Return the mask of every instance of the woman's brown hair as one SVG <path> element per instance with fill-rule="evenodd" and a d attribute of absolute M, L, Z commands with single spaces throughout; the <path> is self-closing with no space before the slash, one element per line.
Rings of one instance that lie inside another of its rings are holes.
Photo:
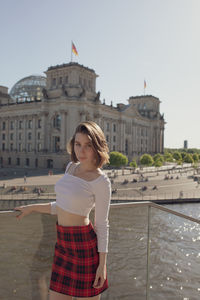
<path fill-rule="evenodd" d="M 109 153 L 108 155 L 109 150 L 104 134 L 101 128 L 95 122 L 91 121 L 86 121 L 81 123 L 77 126 L 77 127 L 73 136 L 70 140 L 67 145 L 67 150 L 70 155 L 71 155 L 71 159 L 73 162 L 77 162 L 78 160 L 75 153 L 74 149 L 75 137 L 77 133 L 81 133 L 86 134 L 91 141 L 94 150 L 96 155 L 96 168 L 100 168 L 105 164 L 109 163 Z"/>

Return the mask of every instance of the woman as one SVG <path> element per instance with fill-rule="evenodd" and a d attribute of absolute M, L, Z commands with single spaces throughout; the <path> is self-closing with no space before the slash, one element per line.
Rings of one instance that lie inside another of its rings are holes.
<path fill-rule="evenodd" d="M 56 225 L 57 229 L 57 242 L 55 246 L 55 251 L 50 284 L 49 300 L 71 300 L 73 296 L 77 299 L 90 299 L 99 300 L 102 292 L 108 288 L 107 274 L 106 269 L 106 263 L 108 248 L 108 231 L 109 225 L 108 218 L 111 194 L 111 186 L 109 178 L 100 169 L 103 165 L 109 162 L 108 148 L 103 131 L 97 124 L 91 121 L 87 121 L 79 124 L 76 129 L 74 135 L 70 141 L 67 148 L 71 156 L 71 161 L 67 166 L 64 176 L 55 184 L 56 202 L 45 204 L 39 204 L 17 207 L 16 210 L 20 210 L 21 214 L 16 218 L 20 219 L 34 211 L 44 213 L 57 214 L 58 220 Z M 89 218 L 89 213 L 95 205 L 95 209 L 94 228 Z"/>

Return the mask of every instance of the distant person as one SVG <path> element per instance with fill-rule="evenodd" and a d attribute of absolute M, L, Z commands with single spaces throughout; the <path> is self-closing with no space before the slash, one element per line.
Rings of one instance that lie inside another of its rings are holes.
<path fill-rule="evenodd" d="M 36 204 L 14 208 L 22 213 L 16 217 L 20 219 L 34 211 L 44 213 L 57 214 L 58 220 L 56 225 L 57 229 L 57 239 L 51 276 L 49 300 L 71 300 L 74 296 L 77 299 L 87 299 L 100 300 L 101 293 L 108 288 L 106 265 L 108 248 L 108 235 L 109 223 L 108 218 L 111 195 L 111 184 L 109 178 L 100 168 L 105 164 L 109 162 L 108 147 L 104 134 L 100 127 L 95 123 L 91 121 L 87 121 L 79 124 L 76 129 L 74 135 L 68 145 L 68 151 L 71 155 L 71 161 L 67 166 L 64 176 L 55 184 L 56 198 L 56 202 L 44 204 Z M 95 209 L 94 228 L 89 218 L 90 212 L 95 205 Z"/>
<path fill-rule="evenodd" d="M 27 183 L 27 178 L 25 174 L 24 177 L 24 183 Z"/>

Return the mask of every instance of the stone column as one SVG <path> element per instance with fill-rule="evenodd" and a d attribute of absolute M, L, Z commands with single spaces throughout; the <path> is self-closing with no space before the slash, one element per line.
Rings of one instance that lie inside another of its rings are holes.
<path fill-rule="evenodd" d="M 17 116 L 14 123 L 15 124 L 14 127 L 14 149 L 18 150 L 16 149 L 18 149 L 17 144 L 18 146 L 18 137 L 19 139 L 18 132 L 18 123 L 19 119 Z"/>
<path fill-rule="evenodd" d="M 48 112 L 43 112 L 40 114 L 41 120 L 41 146 L 42 150 L 47 149 L 49 152 L 50 150 L 48 143 L 49 139 L 48 134 L 49 136 L 50 125 L 48 121 L 48 114 L 49 116 Z M 47 128 L 48 132 L 46 130 Z"/>
<path fill-rule="evenodd" d="M 10 130 L 9 129 L 9 123 L 10 119 L 8 116 L 6 120 L 5 119 L 6 124 L 6 128 L 5 135 L 6 136 L 5 149 L 9 150 L 10 147 L 9 146 L 10 137 L 9 134 Z"/>
<path fill-rule="evenodd" d="M 67 111 L 62 110 L 61 112 L 60 110 L 61 118 L 61 126 L 60 141 L 60 150 L 62 151 L 66 151 L 66 139 L 67 137 L 66 138 L 67 133 L 66 135 L 67 127 L 66 129 L 67 119 L 66 121 L 67 117 Z"/>
<path fill-rule="evenodd" d="M 37 125 L 38 115 L 34 114 L 33 116 L 32 114 L 32 152 L 34 152 L 35 154 L 36 148 L 36 142 L 37 138 L 36 134 L 37 130 Z"/>

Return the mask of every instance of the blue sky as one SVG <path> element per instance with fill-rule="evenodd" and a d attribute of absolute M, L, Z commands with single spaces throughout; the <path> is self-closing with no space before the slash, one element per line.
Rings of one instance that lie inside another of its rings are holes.
<path fill-rule="evenodd" d="M 87 67 L 94 69 L 99 76 L 97 80 L 97 91 L 101 91 L 101 100 L 105 99 L 107 104 L 126 103 L 129 97 L 143 94 L 144 78 L 147 84 L 146 93 L 158 97 L 161 101 L 160 110 L 164 115 L 167 123 L 165 129 L 165 147 L 182 147 L 184 139 L 188 140 L 189 146 L 200 148 L 199 119 L 200 107 L 199 91 L 200 73 L 200 0 L 78 0 L 74 1 L 64 0 L 1 0 L 0 34 L 1 38 L 0 54 L 0 85 L 7 86 L 10 90 L 15 83 L 22 78 L 34 74 L 43 74 L 49 66 L 70 62 L 71 56 L 71 40 L 73 40 L 80 55 L 74 60 Z"/>

